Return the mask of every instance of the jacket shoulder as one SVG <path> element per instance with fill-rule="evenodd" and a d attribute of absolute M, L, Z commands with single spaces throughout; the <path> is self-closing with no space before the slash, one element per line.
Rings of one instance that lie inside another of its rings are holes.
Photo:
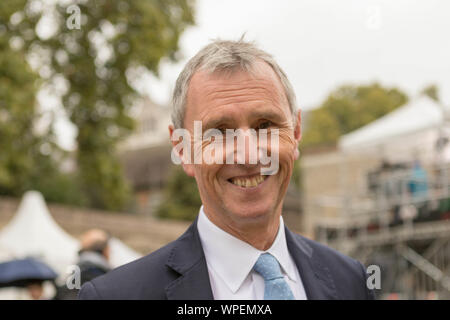
<path fill-rule="evenodd" d="M 178 277 L 178 273 L 174 271 L 166 265 L 168 259 L 174 246 L 174 241 L 150 254 L 115 269 L 84 284 L 81 289 L 78 298 L 84 300 L 100 300 L 105 299 L 110 300 L 121 299 L 119 300 L 138 299 L 157 299 L 159 300 L 166 299 L 165 288 L 167 285 Z"/>
<path fill-rule="evenodd" d="M 295 234 L 296 240 L 308 248 L 311 254 L 311 258 L 323 269 L 327 271 L 333 282 L 339 299 L 374 299 L 374 295 L 373 291 L 368 289 L 366 284 L 367 278 L 366 269 L 362 263 L 336 250 L 325 245 L 297 234 Z"/>

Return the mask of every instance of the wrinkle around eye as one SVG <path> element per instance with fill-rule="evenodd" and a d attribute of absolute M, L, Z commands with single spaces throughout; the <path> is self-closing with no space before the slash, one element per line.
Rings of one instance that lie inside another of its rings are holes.
<path fill-rule="evenodd" d="M 295 146 L 295 140 L 292 129 L 290 128 L 276 128 L 278 129 L 279 145 L 281 147 L 285 145 L 290 145 Z M 268 134 L 270 134 L 270 131 L 268 131 Z"/>

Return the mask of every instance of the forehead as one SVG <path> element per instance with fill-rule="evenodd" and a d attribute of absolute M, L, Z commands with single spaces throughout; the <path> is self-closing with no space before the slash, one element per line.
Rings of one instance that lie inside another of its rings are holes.
<path fill-rule="evenodd" d="M 187 97 L 187 105 L 186 114 L 194 114 L 194 119 L 196 113 L 204 113 L 210 111 L 214 111 L 218 107 L 229 105 L 259 103 L 281 107 L 281 106 L 289 108 L 284 89 L 277 75 L 269 65 L 262 61 L 256 61 L 252 67 L 251 73 L 243 70 L 221 71 L 211 73 L 203 70 L 197 71 L 192 77 L 189 86 Z"/>

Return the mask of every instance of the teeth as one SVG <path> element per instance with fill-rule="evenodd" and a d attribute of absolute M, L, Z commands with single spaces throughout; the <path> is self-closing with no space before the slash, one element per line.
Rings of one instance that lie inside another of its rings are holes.
<path fill-rule="evenodd" d="M 265 180 L 265 177 L 260 175 L 255 176 L 250 178 L 235 178 L 231 179 L 231 182 L 236 185 L 247 188 L 259 186 L 258 185 L 261 183 Z"/>

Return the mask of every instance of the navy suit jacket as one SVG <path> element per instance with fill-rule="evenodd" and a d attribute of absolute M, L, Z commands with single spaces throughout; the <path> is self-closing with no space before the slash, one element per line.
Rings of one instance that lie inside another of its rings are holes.
<path fill-rule="evenodd" d="M 213 299 L 206 262 L 197 228 L 197 219 L 181 237 L 156 251 L 144 257 L 113 270 L 84 284 L 79 294 L 79 299 L 131 299 L 136 300 L 147 299 L 166 300 L 164 299 L 187 300 L 195 299 L 202 300 Z M 373 291 L 367 289 L 366 283 L 367 275 L 365 269 L 361 263 L 319 243 L 293 233 L 286 228 L 286 237 L 288 249 L 298 268 L 308 299 L 374 299 Z"/>

